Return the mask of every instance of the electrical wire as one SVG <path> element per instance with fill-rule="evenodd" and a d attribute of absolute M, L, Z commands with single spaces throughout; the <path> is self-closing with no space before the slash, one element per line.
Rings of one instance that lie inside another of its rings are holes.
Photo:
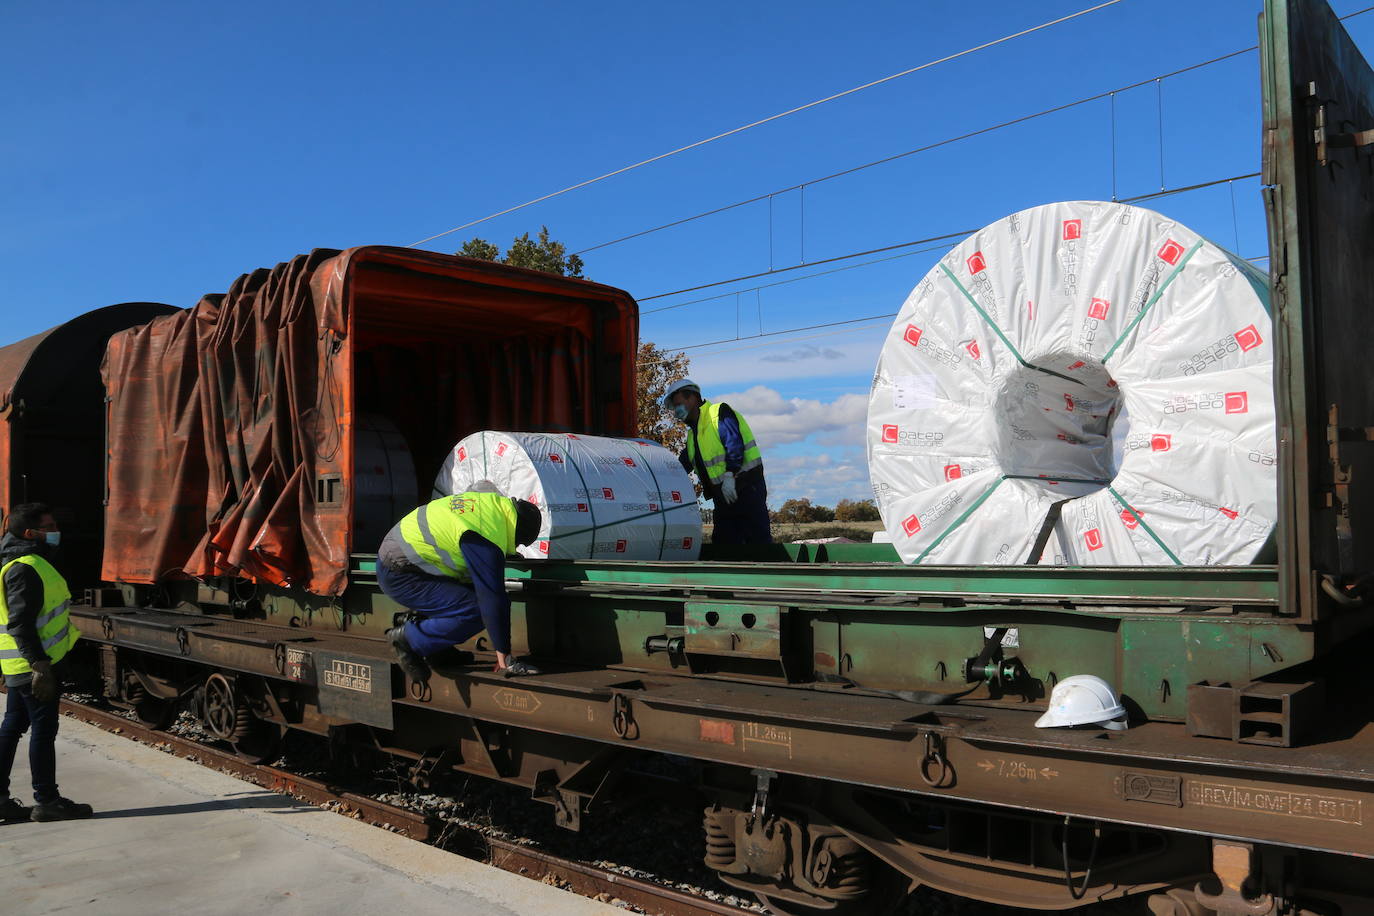
<path fill-rule="evenodd" d="M 994 124 L 834 172 L 655 226 L 575 251 L 579 255 L 641 237 L 817 184 L 829 181 L 878 166 L 1068 110 L 1124 92 L 1225 61 L 1257 50 L 1256 45 L 1193 64 L 1186 67 Z"/>
<path fill-rule="evenodd" d="M 771 275 L 906 248 L 938 241 L 964 238 L 978 230 L 969 229 L 851 253 L 815 261 L 801 263 L 721 280 L 638 298 L 640 303 Z M 1123 199 L 1119 203 L 1134 203 L 1202 189 L 1230 182 L 1259 176 L 1260 172 L 1251 172 Z M 646 315 L 669 310 L 678 306 L 669 306 L 641 312 Z M 721 297 L 717 296 L 693 300 L 697 302 L 708 301 Z M 870 263 L 877 263 L 884 259 L 879 259 Z"/>
<path fill-rule="evenodd" d="M 574 251 L 579 255 L 638 238 L 764 200 L 772 201 L 774 197 L 948 145 L 1061 112 L 1106 98 L 1113 102 L 1111 111 L 1113 142 L 1115 138 L 1115 95 L 1207 67 L 1258 50 L 1257 44 L 1248 47 L 1075 100 L 895 154 L 707 210 Z M 1338 18 L 1343 21 L 1374 11 L 1373 5 Z M 1113 162 L 1113 180 L 1115 180 L 1115 162 Z M 1162 99 L 1159 114 L 1162 122 Z M 770 234 L 773 225 L 770 217 Z M 1163 153 L 1161 148 L 1161 171 Z"/>
<path fill-rule="evenodd" d="M 1066 22 L 1117 4 L 1124 0 L 1107 0 L 1094 6 L 1073 13 L 881 78 L 790 109 L 652 157 L 490 214 L 412 243 L 406 247 L 412 248 L 530 206 L 710 143 L 888 82 Z"/>

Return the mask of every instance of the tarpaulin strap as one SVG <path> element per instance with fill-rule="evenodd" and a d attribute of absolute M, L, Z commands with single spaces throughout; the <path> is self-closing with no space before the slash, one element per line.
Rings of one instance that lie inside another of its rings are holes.
<path fill-rule="evenodd" d="M 1112 487 L 1108 485 L 1107 489 L 1118 502 L 1140 525 L 1157 545 L 1161 548 L 1174 564 L 1180 566 L 1184 565 L 1180 559 L 1171 551 L 1143 519 L 1141 515 Z"/>
<path fill-rule="evenodd" d="M 1081 385 L 1086 384 L 1079 380 L 1027 362 L 998 326 L 972 296 L 949 268 L 942 261 L 939 265 L 941 269 L 975 310 L 983 320 L 1006 346 L 1021 365 L 1027 368 Z"/>
<path fill-rule="evenodd" d="M 916 558 L 915 563 L 919 564 L 951 533 L 972 515 L 974 511 L 978 509 L 1006 479 L 1006 477 L 999 477 L 974 503 L 934 540 L 929 547 Z"/>
<path fill-rule="evenodd" d="M 1063 506 L 1073 498 L 1071 497 L 1054 502 L 1049 508 L 1030 553 L 1025 562 L 1029 565 L 1039 564 L 1048 541 L 1061 516 Z"/>
<path fill-rule="evenodd" d="M 595 515 L 590 490 L 576 460 L 573 459 L 571 452 L 571 440 L 568 440 L 563 450 L 568 454 L 567 464 L 571 465 L 578 477 L 587 501 L 588 510 L 592 525 L 588 530 L 594 531 L 599 527 L 595 521 Z M 540 437 L 545 439 L 557 449 L 558 443 L 546 434 Z M 588 558 L 592 558 L 595 551 L 594 541 L 589 547 Z M 556 538 L 551 534 L 548 540 L 552 540 Z M 550 512 L 550 525 L 552 525 L 552 516 Z"/>
<path fill-rule="evenodd" d="M 647 512 L 601 525 L 596 524 L 580 529 L 560 533 L 552 536 L 548 539 L 553 540 L 614 527 L 658 515 L 659 516 L 665 515 L 669 512 L 691 507 L 695 505 L 695 501 L 693 502 L 670 507 L 654 512 Z"/>
<path fill-rule="evenodd" d="M 1103 365 L 1112 356 L 1147 313 L 1159 299 L 1170 284 L 1184 268 L 1191 258 L 1203 246 L 1203 240 L 1199 239 L 1185 254 L 1171 273 L 1165 279 L 1147 301 L 1136 316 L 1126 327 L 1112 346 L 1102 358 Z"/>

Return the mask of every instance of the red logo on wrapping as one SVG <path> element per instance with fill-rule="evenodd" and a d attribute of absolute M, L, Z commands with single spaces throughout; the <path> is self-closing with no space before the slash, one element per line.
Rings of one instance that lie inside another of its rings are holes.
<path fill-rule="evenodd" d="M 576 440 L 580 438 L 580 437 L 575 434 L 567 434 L 567 438 L 571 440 Z"/>
<path fill-rule="evenodd" d="M 1130 509 L 1123 509 L 1120 514 L 1121 520 L 1126 527 L 1131 530 L 1135 530 L 1138 526 L 1139 522 L 1139 516 L 1143 513 Z"/>
<path fill-rule="evenodd" d="M 1257 347 L 1263 343 L 1263 339 L 1253 324 L 1237 332 L 1233 336 L 1242 351 L 1248 351 Z"/>
<path fill-rule="evenodd" d="M 549 541 L 539 541 L 539 551 L 545 554 L 549 552 Z"/>
<path fill-rule="evenodd" d="M 1154 434 L 1151 438 L 1151 450 L 1158 452 L 1170 451 L 1171 447 L 1171 435 L 1165 434 Z"/>
<path fill-rule="evenodd" d="M 1248 412 L 1248 392 L 1229 392 L 1225 394 L 1225 414 L 1236 414 Z"/>
<path fill-rule="evenodd" d="M 966 351 L 976 360 L 980 359 L 980 351 L 976 340 L 970 340 L 965 346 Z"/>
<path fill-rule="evenodd" d="M 636 466 L 635 462 L 632 458 L 628 457 L 622 457 L 622 462 L 627 466 L 632 467 Z"/>
<path fill-rule="evenodd" d="M 652 503 L 652 502 L 648 504 L 649 508 L 649 511 L 654 512 L 658 511 L 659 507 L 657 503 Z"/>
<path fill-rule="evenodd" d="M 899 434 L 899 426 L 884 424 L 882 428 L 882 442 L 887 443 L 897 443 Z"/>
<path fill-rule="evenodd" d="M 1073 412 L 1075 405 L 1072 396 L 1068 394 L 1064 394 L 1065 408 L 1068 412 Z"/>
<path fill-rule="evenodd" d="M 457 452 L 457 457 L 460 462 L 465 461 L 467 457 L 465 447 L 460 447 Z"/>
<path fill-rule="evenodd" d="M 986 269 L 987 264 L 981 251 L 977 251 L 967 259 L 967 264 L 970 274 L 974 275 Z"/>
<path fill-rule="evenodd" d="M 902 525 L 903 529 L 908 536 L 912 536 L 921 530 L 921 525 L 917 516 L 913 514 L 902 521 Z"/>
<path fill-rule="evenodd" d="M 682 540 L 682 549 L 686 550 L 692 548 L 693 539 L 690 537 L 684 537 Z"/>
<path fill-rule="evenodd" d="M 615 547 L 617 553 L 624 553 L 626 550 L 627 543 L 625 539 L 621 539 L 616 541 L 616 549 Z"/>
<path fill-rule="evenodd" d="M 1081 236 L 1081 219 L 1073 219 L 1063 221 L 1063 239 L 1066 241 L 1079 239 Z"/>
<path fill-rule="evenodd" d="M 562 457 L 556 453 L 550 453 L 549 458 L 550 463 L 562 463 Z"/>
<path fill-rule="evenodd" d="M 588 512 L 589 510 L 588 504 L 584 503 L 577 503 L 577 512 Z"/>
<path fill-rule="evenodd" d="M 1084 533 L 1084 539 L 1089 551 L 1096 551 L 1104 546 L 1103 538 L 1099 529 L 1093 528 Z"/>
<path fill-rule="evenodd" d="M 508 447 L 506 443 L 500 443 L 497 448 L 495 453 L 497 457 L 503 456 L 507 450 Z"/>
<path fill-rule="evenodd" d="M 944 474 L 946 482 L 962 478 L 962 470 L 960 465 L 956 464 L 944 466 Z"/>
<path fill-rule="evenodd" d="M 909 344 L 913 346 L 917 346 L 922 334 L 922 330 L 914 325 L 908 324 L 903 335 L 903 339 Z"/>
<path fill-rule="evenodd" d="M 1225 507 L 1219 507 L 1219 511 L 1229 519 L 1234 520 L 1238 517 L 1238 511 Z"/>
<path fill-rule="evenodd" d="M 610 500 L 614 499 L 613 489 L 604 487 L 602 491 L 605 499 Z"/>
<path fill-rule="evenodd" d="M 1073 371 L 1081 368 L 1085 366 L 1085 362 L 1080 360 L 1075 362 L 1067 367 L 1067 371 Z"/>
<path fill-rule="evenodd" d="M 537 494 L 530 494 L 525 500 L 537 506 L 539 503 L 539 498 Z"/>
<path fill-rule="evenodd" d="M 1157 254 L 1158 257 L 1171 265 L 1176 265 L 1185 251 L 1184 247 L 1179 243 L 1171 239 L 1166 241 Z"/>
<path fill-rule="evenodd" d="M 679 491 L 671 491 L 671 497 L 674 502 L 681 502 L 681 495 Z"/>
<path fill-rule="evenodd" d="M 1098 298 L 1092 298 L 1088 312 L 1088 316 L 1094 319 L 1101 320 L 1106 318 L 1110 307 L 1109 300 Z"/>

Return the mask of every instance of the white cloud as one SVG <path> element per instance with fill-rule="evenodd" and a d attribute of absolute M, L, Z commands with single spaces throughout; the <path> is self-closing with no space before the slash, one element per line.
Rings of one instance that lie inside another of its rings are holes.
<path fill-rule="evenodd" d="M 815 436 L 817 444 L 831 444 L 862 445 L 868 400 L 868 393 L 845 393 L 829 403 L 814 399 L 786 398 L 774 388 L 757 385 L 742 392 L 714 396 L 707 393 L 711 400 L 726 402 L 743 413 L 762 448 L 772 448 L 802 441 Z"/>
<path fill-rule="evenodd" d="M 724 386 L 752 385 L 799 379 L 845 376 L 871 378 L 888 328 L 867 328 L 850 336 L 842 329 L 834 336 L 817 344 L 792 342 L 783 340 L 771 345 L 751 345 L 746 342 L 740 347 L 702 353 L 688 352 L 691 357 L 690 373 L 694 379 L 713 390 L 719 390 Z"/>
<path fill-rule="evenodd" d="M 789 498 L 807 498 L 818 505 L 834 506 L 840 499 L 865 499 L 871 495 L 864 440 L 868 398 L 867 391 L 842 393 L 832 401 L 784 397 L 777 389 L 756 385 L 743 391 L 716 396 L 711 399 L 729 404 L 746 418 L 762 450 L 769 491 L 769 503 L 775 508 Z"/>

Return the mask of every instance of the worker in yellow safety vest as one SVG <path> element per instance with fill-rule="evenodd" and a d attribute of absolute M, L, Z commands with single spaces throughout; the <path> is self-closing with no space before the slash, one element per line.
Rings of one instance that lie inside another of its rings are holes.
<path fill-rule="evenodd" d="M 6 709 L 0 731 L 0 820 L 52 821 L 91 817 L 92 807 L 60 796 L 56 780 L 55 742 L 59 719 L 59 679 L 54 670 L 77 642 L 80 634 L 69 617 L 70 590 L 51 562 L 60 544 L 60 531 L 51 510 L 40 502 L 16 505 L 5 522 L 5 535 L 0 544 L 0 667 L 7 689 Z M 10 777 L 20 738 L 29 731 L 29 761 L 35 805 L 30 809 L 9 795 Z"/>
<path fill-rule="evenodd" d="M 383 592 L 410 611 L 410 619 L 386 633 L 399 665 L 415 682 L 427 682 L 432 670 L 425 658 L 446 652 L 455 663 L 472 662 L 471 654 L 457 653 L 455 647 L 485 629 L 497 657 L 496 670 L 508 677 L 540 673 L 531 663 L 511 656 L 510 600 L 505 588 L 505 558 L 537 539 L 542 526 L 542 513 L 532 502 L 503 495 L 485 480 L 470 491 L 436 499 L 414 510 L 389 531 L 378 550 L 377 579 Z"/>
<path fill-rule="evenodd" d="M 760 450 L 746 419 L 727 404 L 707 401 L 702 398 L 699 386 L 688 377 L 670 383 L 662 401 L 676 419 L 687 424 L 687 442 L 678 459 L 688 473 L 695 473 L 706 495 L 713 500 L 714 511 L 712 542 L 716 544 L 767 544 L 772 542 L 767 505 L 767 490 Z"/>

